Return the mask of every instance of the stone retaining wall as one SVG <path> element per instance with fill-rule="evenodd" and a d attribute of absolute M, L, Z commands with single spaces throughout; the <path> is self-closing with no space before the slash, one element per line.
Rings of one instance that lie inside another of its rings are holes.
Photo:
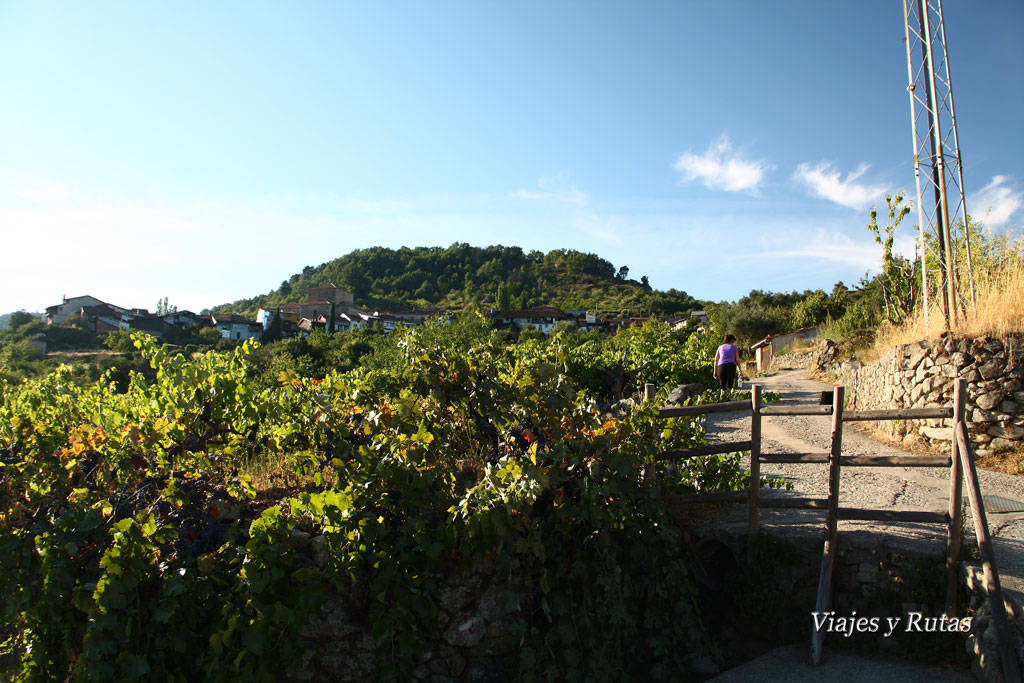
<path fill-rule="evenodd" d="M 865 364 L 855 361 L 838 362 L 833 341 L 822 342 L 817 355 L 819 371 L 824 371 L 846 387 L 847 408 L 858 410 L 952 405 L 953 379 L 959 377 L 967 380 L 966 421 L 972 440 L 980 449 L 1010 447 L 1024 442 L 1024 347 L 1019 335 L 1005 338 L 957 338 L 947 335 L 934 342 L 924 341 L 897 346 L 878 360 Z M 878 425 L 898 437 L 948 441 L 951 437 L 950 420 L 927 420 L 883 422 Z"/>
<path fill-rule="evenodd" d="M 755 564 L 746 564 L 746 530 L 707 526 L 686 529 L 685 539 L 695 552 L 694 580 L 699 590 L 700 609 L 721 652 L 718 664 L 728 669 L 781 644 L 809 641 L 821 562 L 821 534 L 811 530 L 784 536 L 761 533 Z M 900 628 L 892 634 L 862 630 L 847 636 L 838 621 L 831 622 L 833 631 L 826 636 L 827 647 L 855 646 L 913 654 L 938 648 L 946 652 L 965 651 L 963 664 L 972 659 L 979 677 L 992 681 L 994 642 L 977 580 L 968 575 L 961 603 L 969 603 L 973 613 L 981 616 L 970 633 L 910 632 L 905 625 L 912 614 L 935 620 L 942 613 L 945 590 L 944 546 L 890 543 L 870 531 L 843 531 L 834 568 L 833 619 L 854 617 L 873 620 L 883 628 L 890 618 L 900 618 Z M 437 625 L 409 680 L 436 683 L 506 681 L 515 672 L 521 636 L 515 616 L 524 594 L 485 562 L 452 574 L 439 592 Z M 299 669 L 288 672 L 281 680 L 362 682 L 378 679 L 378 644 L 358 602 L 370 596 L 339 595 L 327 600 L 299 634 L 306 652 Z M 691 673 L 699 681 L 719 671 L 711 660 L 694 663 Z M 315 565 L 317 558 L 315 538 L 307 548 Z"/>
<path fill-rule="evenodd" d="M 912 620 L 937 620 L 944 611 L 946 580 L 943 543 L 904 542 L 872 531 L 841 530 L 833 572 L 833 598 L 829 616 L 819 616 L 826 630 L 825 645 L 829 651 L 846 648 L 885 652 L 926 660 L 930 652 L 941 651 L 958 659 L 961 666 L 970 665 L 970 633 L 925 631 L 911 628 Z M 712 540 L 726 544 L 736 554 L 738 570 L 723 582 L 717 603 L 710 591 L 712 586 L 701 585 L 702 614 L 715 614 L 719 618 L 711 626 L 714 639 L 719 643 L 727 667 L 732 667 L 781 645 L 805 642 L 809 655 L 822 556 L 822 536 L 809 528 L 782 534 L 763 532 L 758 539 L 758 552 L 752 565 L 746 562 L 746 531 L 720 527 L 690 530 L 698 547 Z M 972 596 L 963 590 L 960 604 L 972 603 Z M 862 620 L 854 629 L 849 619 Z M 895 628 L 888 633 L 890 620 L 895 620 Z"/>
<path fill-rule="evenodd" d="M 453 572 L 437 595 L 438 611 L 436 629 L 428 639 L 430 645 L 418 654 L 418 662 L 410 680 L 438 683 L 505 681 L 514 669 L 522 635 L 515 617 L 521 595 L 509 587 L 509 577 L 496 577 L 494 569 L 484 562 L 470 570 Z M 301 667 L 287 676 L 289 681 L 324 681 L 359 682 L 378 680 L 378 641 L 371 635 L 372 627 L 360 613 L 365 611 L 365 605 L 360 604 L 371 597 L 354 594 L 336 596 L 324 602 L 300 635 L 303 642 L 304 656 Z"/>

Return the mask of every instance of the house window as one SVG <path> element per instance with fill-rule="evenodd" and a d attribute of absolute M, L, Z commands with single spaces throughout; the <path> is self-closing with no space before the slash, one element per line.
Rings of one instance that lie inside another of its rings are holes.
<path fill-rule="evenodd" d="M 236 331 L 236 340 L 241 338 L 241 332 Z"/>

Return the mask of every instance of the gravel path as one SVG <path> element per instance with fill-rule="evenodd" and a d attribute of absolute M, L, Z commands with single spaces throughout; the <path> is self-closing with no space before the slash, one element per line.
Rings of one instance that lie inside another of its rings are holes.
<path fill-rule="evenodd" d="M 841 470 L 840 506 L 900 510 L 946 511 L 948 505 L 949 471 L 945 468 L 870 467 L 846 467 Z M 981 470 L 979 474 L 983 495 L 987 497 L 995 495 L 1019 503 L 1020 512 L 994 512 L 992 504 L 986 508 L 990 529 L 996 539 L 997 566 L 1004 586 L 1024 605 L 1024 477 Z M 762 418 L 762 453 L 828 453 L 832 418 L 827 416 L 772 416 Z M 763 491 L 762 496 L 826 497 L 828 488 L 827 464 L 762 464 L 762 475 L 782 477 L 793 485 L 793 491 Z M 807 369 L 781 371 L 755 380 L 764 390 L 781 393 L 784 397 L 779 405 L 817 404 L 821 391 L 831 390 L 831 386 L 808 378 Z M 935 524 L 901 524 L 840 521 L 840 544 L 843 531 L 861 529 L 893 535 L 894 542 L 910 544 L 928 543 L 944 549 L 946 527 Z M 875 439 L 854 423 L 844 423 L 843 454 L 889 456 L 914 454 L 907 450 Z M 708 415 L 707 422 L 708 442 L 749 439 L 749 418 L 727 413 Z M 823 527 L 824 511 L 793 511 L 764 509 L 761 514 L 764 527 L 800 525 Z M 967 523 L 969 542 L 973 543 L 973 524 Z M 739 514 L 736 521 L 745 516 L 745 510 L 738 509 L 729 514 Z"/>

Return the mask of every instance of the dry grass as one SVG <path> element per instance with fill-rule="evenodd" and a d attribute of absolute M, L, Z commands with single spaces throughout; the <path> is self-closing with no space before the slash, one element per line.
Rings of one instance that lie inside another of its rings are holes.
<path fill-rule="evenodd" d="M 875 440 L 906 451 L 914 455 L 927 456 L 949 456 L 951 449 L 950 441 L 928 442 L 914 434 L 914 438 L 908 440 L 892 434 L 883 423 L 872 422 L 853 423 L 844 429 L 853 428 Z M 991 471 L 1015 475 L 1024 475 L 1024 445 L 1009 448 L 991 449 L 974 447 L 975 462 L 978 467 Z"/>
<path fill-rule="evenodd" d="M 966 319 L 959 320 L 952 330 L 957 336 L 976 337 L 985 335 L 1003 337 L 1024 331 L 1024 265 L 1016 258 L 976 274 L 976 307 L 972 308 L 968 300 Z M 928 330 L 926 334 L 923 315 L 919 313 L 903 325 L 881 329 L 873 346 L 865 355 L 864 360 L 871 360 L 879 357 L 895 346 L 926 339 L 937 339 L 945 330 L 941 309 L 934 304 L 930 310 Z"/>
<path fill-rule="evenodd" d="M 1024 474 L 1024 447 L 1020 446 L 1008 449 L 1001 449 L 993 451 L 984 451 L 976 454 L 976 464 L 985 469 L 1015 475 Z"/>

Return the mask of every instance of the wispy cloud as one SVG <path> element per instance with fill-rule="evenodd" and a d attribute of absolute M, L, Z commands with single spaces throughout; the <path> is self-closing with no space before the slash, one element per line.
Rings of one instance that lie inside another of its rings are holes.
<path fill-rule="evenodd" d="M 755 190 L 764 177 L 768 165 L 763 161 L 753 161 L 741 158 L 739 154 L 733 152 L 731 142 L 727 135 L 723 134 L 719 139 L 711 144 L 703 154 L 688 152 L 681 155 L 674 164 L 674 168 L 683 175 L 682 182 L 701 181 L 710 189 L 732 191 Z"/>
<path fill-rule="evenodd" d="M 586 205 L 590 202 L 590 196 L 581 190 L 568 180 L 563 173 L 557 175 L 538 178 L 536 189 L 518 189 L 512 192 L 511 196 L 515 198 L 534 200 L 544 200 L 560 202 L 581 206 Z"/>
<path fill-rule="evenodd" d="M 821 287 L 827 289 L 838 279 L 853 281 L 868 269 L 877 269 L 881 252 L 860 220 L 837 208 L 807 215 L 805 202 L 779 201 L 770 213 L 751 202 L 736 203 L 728 193 L 706 193 L 697 204 L 691 199 L 591 197 L 562 176 L 541 179 L 521 196 L 510 193 L 369 197 L 280 194 L 229 199 L 207 198 L 178 201 L 110 195 L 71 183 L 61 183 L 67 190 L 39 194 L 35 203 L 0 182 L 0 218 L 8 267 L 0 271 L 0 311 L 44 308 L 65 295 L 89 294 L 123 305 L 151 306 L 165 294 L 180 308 L 195 310 L 268 290 L 303 267 L 365 247 L 444 246 L 457 242 L 517 245 L 527 249 L 573 248 L 597 253 L 619 265 L 628 265 L 634 277 L 646 274 L 657 288 L 673 287 L 710 300 L 736 299 L 754 287 L 776 291 Z M 721 251 L 721 234 L 732 235 L 741 249 Z"/>
<path fill-rule="evenodd" d="M 847 174 L 845 180 L 841 179 L 840 171 L 826 161 L 813 166 L 808 163 L 801 163 L 794 174 L 794 178 L 805 185 L 812 195 L 855 209 L 867 209 L 884 195 L 885 186 L 855 182 L 867 172 L 870 166 L 864 163 L 860 164 L 856 170 Z"/>
<path fill-rule="evenodd" d="M 1011 186 L 1009 177 L 1003 175 L 995 175 L 989 183 L 978 192 L 968 206 L 973 205 L 984 209 L 983 220 L 990 227 L 1003 227 L 1009 223 L 1012 216 L 1024 206 L 1024 193 Z"/>
<path fill-rule="evenodd" d="M 815 230 L 785 231 L 761 239 L 762 251 L 750 254 L 752 258 L 762 261 L 793 264 L 814 262 L 848 266 L 863 271 L 878 269 L 881 259 L 881 248 L 866 239 L 858 241 L 839 231 L 820 228 Z"/>
<path fill-rule="evenodd" d="M 591 212 L 582 212 L 572 219 L 571 225 L 584 234 L 592 238 L 602 245 L 619 248 L 623 245 L 627 237 L 636 234 L 636 228 L 628 218 L 622 216 L 608 215 L 603 215 Z"/>
<path fill-rule="evenodd" d="M 65 187 L 55 183 L 44 181 L 35 181 L 30 183 L 11 185 L 9 192 L 11 196 L 37 204 L 53 204 L 68 199 L 71 192 Z"/>

